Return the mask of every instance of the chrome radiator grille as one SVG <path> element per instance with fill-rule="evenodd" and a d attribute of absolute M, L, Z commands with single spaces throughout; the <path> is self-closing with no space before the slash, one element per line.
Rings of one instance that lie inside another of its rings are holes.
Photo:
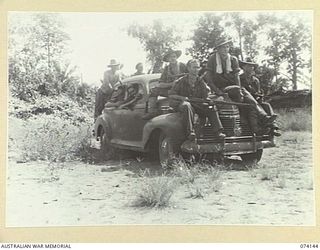
<path fill-rule="evenodd" d="M 249 126 L 246 121 L 240 118 L 239 110 L 236 106 L 224 105 L 223 107 L 219 107 L 219 114 L 220 120 L 223 126 L 224 130 L 223 132 L 227 135 L 225 142 L 247 142 L 252 141 L 252 134 Z M 197 134 L 197 139 L 198 143 L 215 143 L 222 142 L 214 136 L 212 126 L 206 122 L 206 125 L 198 129 L 200 130 Z M 262 137 L 257 137 L 257 140 L 262 140 Z"/>

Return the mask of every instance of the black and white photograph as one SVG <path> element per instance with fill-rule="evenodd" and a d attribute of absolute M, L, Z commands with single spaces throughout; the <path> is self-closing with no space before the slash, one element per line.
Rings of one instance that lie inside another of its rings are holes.
<path fill-rule="evenodd" d="M 313 11 L 299 10 L 259 11 L 99 12 L 52 12 L 10 11 L 7 18 L 8 92 L 8 120 L 5 227 L 105 226 L 110 225 L 199 225 L 312 226 L 316 225 L 312 124 L 312 67 Z"/>

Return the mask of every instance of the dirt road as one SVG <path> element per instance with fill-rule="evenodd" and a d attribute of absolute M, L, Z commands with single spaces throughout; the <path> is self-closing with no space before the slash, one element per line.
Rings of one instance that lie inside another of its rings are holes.
<path fill-rule="evenodd" d="M 9 165 L 7 169 L 7 187 L 6 224 L 11 227 L 58 226 L 124 224 L 238 224 L 265 225 L 314 225 L 315 221 L 312 155 L 312 143 L 311 132 L 286 132 L 278 141 L 278 148 L 266 149 L 258 166 L 252 169 L 236 169 L 222 170 L 216 180 L 216 189 L 197 198 L 191 198 L 192 186 L 188 185 L 178 185 L 167 208 L 144 208 L 132 206 L 143 183 L 140 174 L 142 169 L 149 169 L 152 174 L 149 178 L 154 178 L 160 170 L 156 163 L 150 162 L 140 159 L 136 159 L 121 161 L 111 161 L 96 165 L 85 164 L 80 162 L 67 163 L 62 166 L 49 166 L 45 162 L 19 163 L 9 160 Z M 199 178 L 198 185 L 202 184 Z"/>

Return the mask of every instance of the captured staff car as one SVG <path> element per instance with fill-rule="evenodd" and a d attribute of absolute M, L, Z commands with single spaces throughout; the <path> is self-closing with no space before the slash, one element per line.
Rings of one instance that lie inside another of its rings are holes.
<path fill-rule="evenodd" d="M 150 74 L 148 75 L 142 75 L 126 78 L 123 82 L 127 89 L 133 86 L 137 89 L 140 97 L 134 104 L 129 107 L 123 105 L 117 108 L 105 108 L 102 114 L 96 119 L 94 133 L 97 141 L 100 142 L 100 149 L 103 153 L 107 153 L 114 148 L 126 149 L 143 152 L 147 152 L 158 156 L 161 164 L 164 166 L 170 160 L 180 153 L 188 154 L 226 157 L 235 155 L 240 156 L 243 161 L 252 162 L 256 162 L 260 160 L 264 148 L 275 147 L 273 135 L 265 134 L 258 136 L 252 133 L 245 118 L 240 117 L 239 110 L 236 105 L 224 104 L 218 104 L 219 116 L 223 126 L 226 137 L 223 139 L 216 138 L 211 131 L 211 126 L 206 120 L 204 123 L 199 121 L 195 123 L 196 131 L 196 140 L 192 142 L 187 140 L 185 133 L 185 126 L 180 113 L 173 112 L 168 105 L 169 101 L 166 97 L 159 96 L 155 98 L 149 98 L 152 89 L 160 86 L 159 79 L 161 74 Z M 148 114 L 157 114 L 152 116 L 147 119 Z"/>

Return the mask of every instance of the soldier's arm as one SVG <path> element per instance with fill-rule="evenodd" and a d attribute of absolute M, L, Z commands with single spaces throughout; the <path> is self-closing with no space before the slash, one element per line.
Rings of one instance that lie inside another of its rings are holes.
<path fill-rule="evenodd" d="M 231 64 L 234 75 L 234 78 L 235 84 L 241 87 L 241 84 L 239 75 L 240 69 L 239 65 L 238 60 L 236 57 L 232 56 Z"/>
<path fill-rule="evenodd" d="M 169 97 L 175 99 L 182 100 L 180 101 L 185 101 L 187 98 L 183 96 L 179 95 L 181 86 L 180 83 L 181 82 L 177 80 L 176 82 L 175 80 L 173 87 L 168 92 Z"/>
<path fill-rule="evenodd" d="M 213 81 L 212 72 L 208 71 L 205 74 L 204 78 L 207 83 L 212 91 L 217 95 L 223 95 L 223 92 L 217 87 L 216 86 Z"/>

